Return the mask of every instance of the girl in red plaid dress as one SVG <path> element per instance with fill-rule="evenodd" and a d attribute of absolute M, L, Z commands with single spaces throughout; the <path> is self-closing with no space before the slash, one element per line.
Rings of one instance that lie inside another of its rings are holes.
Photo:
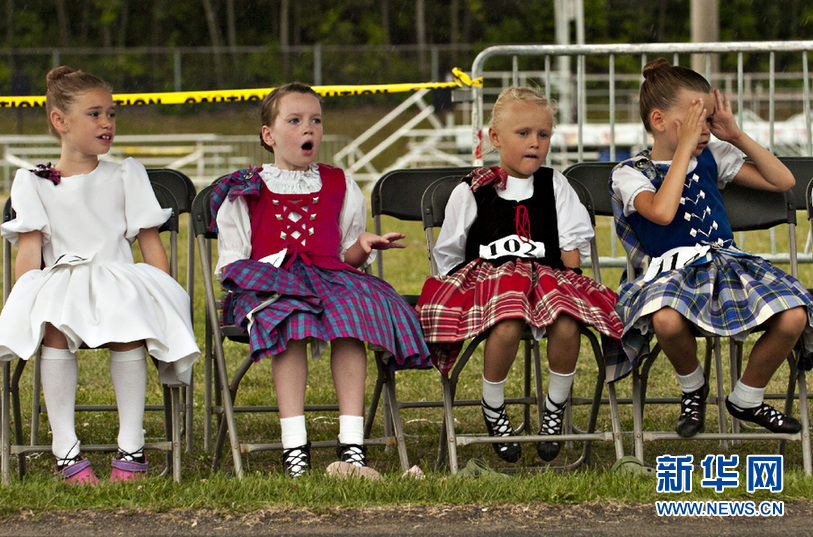
<path fill-rule="evenodd" d="M 229 295 L 223 307 L 225 321 L 242 326 L 249 333 L 251 352 L 255 360 L 270 356 L 280 416 L 285 474 L 296 478 L 310 471 L 310 459 L 304 411 L 308 366 L 307 343 L 316 357 L 330 341 L 331 366 L 339 407 L 339 460 L 327 469 L 341 475 L 354 474 L 374 478 L 379 475 L 367 465 L 363 439 L 363 411 L 367 354 L 364 341 L 390 352 L 396 368 L 431 367 L 416 314 L 387 283 L 356 269 L 373 261 L 373 250 L 400 247 L 401 233 L 390 233 L 380 236 L 365 232 L 366 204 L 359 187 L 338 168 L 314 163 L 323 134 L 321 99 L 309 86 L 293 83 L 275 89 L 263 99 L 261 138 L 263 146 L 275 155 L 274 164 L 239 171 L 224 179 L 212 195 L 212 208 L 217 221 L 219 259 L 216 271 Z"/>
<path fill-rule="evenodd" d="M 542 166 L 548 153 L 553 127 L 553 113 L 546 99 L 534 89 L 513 87 L 503 90 L 494 106 L 489 139 L 500 155 L 500 167 L 475 169 L 451 194 L 434 253 L 440 276 L 426 280 L 419 302 L 419 317 L 437 368 L 447 374 L 464 341 L 488 331 L 484 352 L 482 412 L 490 436 L 512 436 L 514 432 L 505 409 L 505 383 L 527 323 L 536 339 L 546 335 L 550 377 L 543 418 L 541 435 L 561 435 L 563 415 L 573 382 L 580 343 L 580 325 L 585 324 L 618 341 L 623 328 L 614 310 L 616 299 L 614 292 L 580 273 L 580 254 L 589 254 L 589 241 L 595 235 L 587 212 L 563 174 Z M 519 460 L 522 450 L 517 442 L 491 444 L 499 456 L 510 463 Z M 554 460 L 560 449 L 559 441 L 538 442 L 537 452 L 544 461 Z"/>

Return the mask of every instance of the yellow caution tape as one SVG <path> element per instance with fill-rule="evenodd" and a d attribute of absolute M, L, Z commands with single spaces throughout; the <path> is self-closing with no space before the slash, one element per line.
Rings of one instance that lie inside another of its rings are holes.
<path fill-rule="evenodd" d="M 259 101 L 274 88 L 179 92 L 118 94 L 113 95 L 114 103 L 119 106 L 157 104 L 186 104 L 252 101 Z M 482 78 L 473 80 L 457 67 L 452 70 L 454 82 L 436 83 L 410 83 L 367 85 L 348 85 L 314 86 L 313 89 L 319 94 L 326 97 L 348 96 L 408 92 L 424 89 L 441 89 L 439 88 L 482 86 Z M 17 107 L 45 107 L 45 96 L 12 97 L 0 97 L 0 108 Z"/>

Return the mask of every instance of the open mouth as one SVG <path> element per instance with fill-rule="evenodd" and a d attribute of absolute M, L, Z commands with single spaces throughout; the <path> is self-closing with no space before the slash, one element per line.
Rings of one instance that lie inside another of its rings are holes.
<path fill-rule="evenodd" d="M 313 149 L 313 143 L 311 142 L 304 142 L 306 143 L 302 144 L 301 148 L 306 151 L 309 151 Z"/>
<path fill-rule="evenodd" d="M 110 134 L 103 134 L 98 137 L 98 138 L 102 140 L 108 141 L 112 140 L 112 135 Z"/>

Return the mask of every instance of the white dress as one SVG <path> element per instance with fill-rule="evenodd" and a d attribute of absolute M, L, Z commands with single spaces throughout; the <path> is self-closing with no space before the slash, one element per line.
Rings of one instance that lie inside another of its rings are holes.
<path fill-rule="evenodd" d="M 62 178 L 58 185 L 27 170 L 18 170 L 11 189 L 12 203 L 17 217 L 1 226 L 2 235 L 16 245 L 21 233 L 39 230 L 42 234 L 42 253 L 45 269 L 28 271 L 15 283 L 0 315 L 0 360 L 10 360 L 18 356 L 26 360 L 35 353 L 42 340 L 46 323 L 50 323 L 66 336 L 70 350 L 75 352 L 83 342 L 92 348 L 111 342 L 145 341 L 149 354 L 159 361 L 161 382 L 189 381 L 192 366 L 200 354 L 191 324 L 189 296 L 169 274 L 148 264 L 133 262 L 132 245 L 140 230 L 160 226 L 169 218 L 171 210 L 161 208 L 155 197 L 144 166 L 136 160 L 128 159 L 121 164 L 102 161 L 92 173 Z"/>

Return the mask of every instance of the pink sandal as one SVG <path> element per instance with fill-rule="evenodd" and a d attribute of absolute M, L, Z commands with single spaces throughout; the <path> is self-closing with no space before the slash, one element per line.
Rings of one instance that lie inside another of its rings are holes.
<path fill-rule="evenodd" d="M 110 482 L 131 481 L 137 480 L 142 478 L 146 475 L 149 465 L 141 450 L 135 454 L 126 453 L 120 450 L 111 462 L 112 468 Z"/>
<path fill-rule="evenodd" d="M 74 461 L 61 465 L 58 462 L 55 468 L 55 475 L 62 478 L 65 483 L 71 485 L 94 485 L 99 483 L 98 479 L 90 466 L 90 462 L 83 456 L 77 454 L 77 457 L 70 459 L 59 459 L 65 461 Z"/>

